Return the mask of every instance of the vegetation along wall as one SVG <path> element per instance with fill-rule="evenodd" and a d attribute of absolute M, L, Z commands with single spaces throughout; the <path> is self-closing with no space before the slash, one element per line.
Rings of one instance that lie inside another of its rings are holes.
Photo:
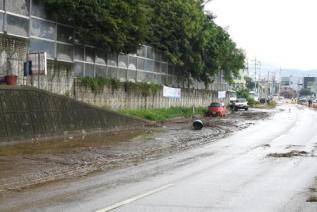
<path fill-rule="evenodd" d="M 218 91 L 208 90 L 201 90 L 189 88 L 185 89 L 181 89 L 181 98 L 171 98 L 163 97 L 163 87 L 160 85 L 143 83 L 121 82 L 111 79 L 106 80 L 102 79 L 83 78 L 82 81 L 75 81 L 73 97 L 77 100 L 101 107 L 115 109 L 133 109 L 156 108 L 183 107 L 206 107 L 213 101 L 222 102 L 226 104 L 229 102 L 229 98 L 222 99 L 218 99 Z"/>

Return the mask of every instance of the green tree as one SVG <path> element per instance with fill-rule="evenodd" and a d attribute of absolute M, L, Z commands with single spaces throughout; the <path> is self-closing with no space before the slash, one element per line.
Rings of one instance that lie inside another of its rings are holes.
<path fill-rule="evenodd" d="M 244 54 L 230 38 L 228 33 L 214 23 L 212 14 L 206 14 L 203 9 L 204 1 L 190 0 L 162 0 L 158 1 L 154 0 L 147 0 L 149 11 L 148 19 L 150 27 L 150 32 L 147 37 L 146 42 L 150 45 L 165 51 L 171 63 L 175 64 L 178 71 L 183 76 L 188 78 L 192 77 L 207 84 L 212 81 L 213 77 L 218 73 L 223 72 L 224 76 L 227 81 L 232 81 L 233 76 L 238 76 L 239 72 L 244 66 Z"/>
<path fill-rule="evenodd" d="M 241 89 L 237 91 L 237 97 L 240 98 L 250 99 L 249 89 Z"/>
<path fill-rule="evenodd" d="M 137 49 L 144 41 L 147 29 L 144 5 L 144 0 L 61 0 L 43 0 L 46 5 L 47 11 L 49 14 L 60 22 L 69 24 L 73 26 L 75 30 L 75 42 L 77 41 L 83 44 L 89 44 L 105 50 L 108 52 L 122 52 L 127 53 L 132 52 L 136 52 Z"/>
<path fill-rule="evenodd" d="M 149 11 L 148 22 L 150 26 L 150 32 L 147 37 L 146 42 L 153 47 L 163 50 L 171 63 L 175 64 L 178 69 L 181 69 L 184 76 L 188 76 L 190 75 L 195 76 L 201 71 L 203 63 L 201 52 L 203 44 L 202 36 L 203 36 L 202 30 L 205 16 L 204 15 L 200 1 L 188 0 L 161 0 L 159 1 L 155 0 L 147 0 Z"/>
<path fill-rule="evenodd" d="M 255 83 L 252 79 L 251 77 L 246 76 L 244 77 L 246 82 L 246 87 L 250 90 L 254 90 L 255 88 Z"/>
<path fill-rule="evenodd" d="M 244 64 L 245 56 L 242 50 L 237 48 L 235 43 L 231 40 L 230 36 L 225 30 L 218 26 L 217 39 L 218 46 L 217 51 L 216 61 L 218 61 L 218 66 L 219 71 L 223 71 L 224 76 L 226 80 L 227 81 L 231 83 L 232 82 L 234 77 L 238 77 L 239 75 L 239 71 L 244 68 Z"/>
<path fill-rule="evenodd" d="M 234 76 L 238 76 L 239 70 L 243 68 L 244 64 L 244 54 L 242 50 L 238 49 L 226 31 L 214 23 L 214 17 L 204 11 L 204 5 L 209 0 L 113 0 L 42 0 L 46 5 L 48 13 L 60 22 L 71 24 L 75 30 L 75 34 L 74 43 L 88 44 L 105 50 L 108 52 L 127 53 L 136 52 L 137 48 L 142 44 L 147 44 L 153 47 L 164 51 L 170 63 L 174 64 L 180 77 L 190 82 L 191 77 L 207 84 L 213 81 L 215 75 L 222 73 L 227 81 L 231 82 Z"/>

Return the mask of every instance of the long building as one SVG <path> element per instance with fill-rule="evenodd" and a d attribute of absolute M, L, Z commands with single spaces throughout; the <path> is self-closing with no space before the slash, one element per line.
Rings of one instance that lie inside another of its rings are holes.
<path fill-rule="evenodd" d="M 47 66 L 48 71 L 47 76 L 42 76 L 35 80 L 32 84 L 41 88 L 62 94 L 70 90 L 73 85 L 74 78 L 88 76 L 93 77 L 100 76 L 117 79 L 122 81 L 143 82 L 148 82 L 167 85 L 177 87 L 183 87 L 187 85 L 180 76 L 181 74 L 175 72 L 173 66 L 169 65 L 162 51 L 156 50 L 149 46 L 143 46 L 134 54 L 108 54 L 91 46 L 85 46 L 77 43 L 74 37 L 74 29 L 70 26 L 51 20 L 45 12 L 44 4 L 39 0 L 0 0 L 0 79 L 9 74 L 14 74 L 18 75 L 19 83 L 22 84 L 28 83 L 28 79 L 23 78 L 23 64 L 27 59 L 27 55 L 31 53 L 42 52 L 46 52 L 48 59 Z M 222 76 L 218 76 L 213 85 L 208 89 L 219 90 L 228 90 L 228 84 L 224 81 Z M 198 89 L 205 89 L 204 83 L 193 81 L 191 86 Z"/>

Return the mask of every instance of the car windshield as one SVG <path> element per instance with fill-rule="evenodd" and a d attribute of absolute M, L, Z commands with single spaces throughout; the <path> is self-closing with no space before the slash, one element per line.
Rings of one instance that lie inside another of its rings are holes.
<path fill-rule="evenodd" d="M 236 102 L 246 102 L 246 99 L 244 98 L 240 98 L 239 100 L 238 98 Z"/>
<path fill-rule="evenodd" d="M 211 102 L 210 107 L 220 107 L 222 105 L 219 103 L 212 103 Z"/>

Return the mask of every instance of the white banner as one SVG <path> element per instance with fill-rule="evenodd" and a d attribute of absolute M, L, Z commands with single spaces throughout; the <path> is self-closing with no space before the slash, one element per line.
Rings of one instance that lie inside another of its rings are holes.
<path fill-rule="evenodd" d="M 218 91 L 218 97 L 219 99 L 223 99 L 226 98 L 226 91 Z"/>
<path fill-rule="evenodd" d="M 179 88 L 175 88 L 164 86 L 163 87 L 163 97 L 176 98 L 181 98 L 181 89 Z"/>
<path fill-rule="evenodd" d="M 47 75 L 47 53 L 45 52 L 42 52 L 38 53 L 30 53 L 28 56 L 28 60 L 31 61 L 32 61 L 32 75 Z"/>

